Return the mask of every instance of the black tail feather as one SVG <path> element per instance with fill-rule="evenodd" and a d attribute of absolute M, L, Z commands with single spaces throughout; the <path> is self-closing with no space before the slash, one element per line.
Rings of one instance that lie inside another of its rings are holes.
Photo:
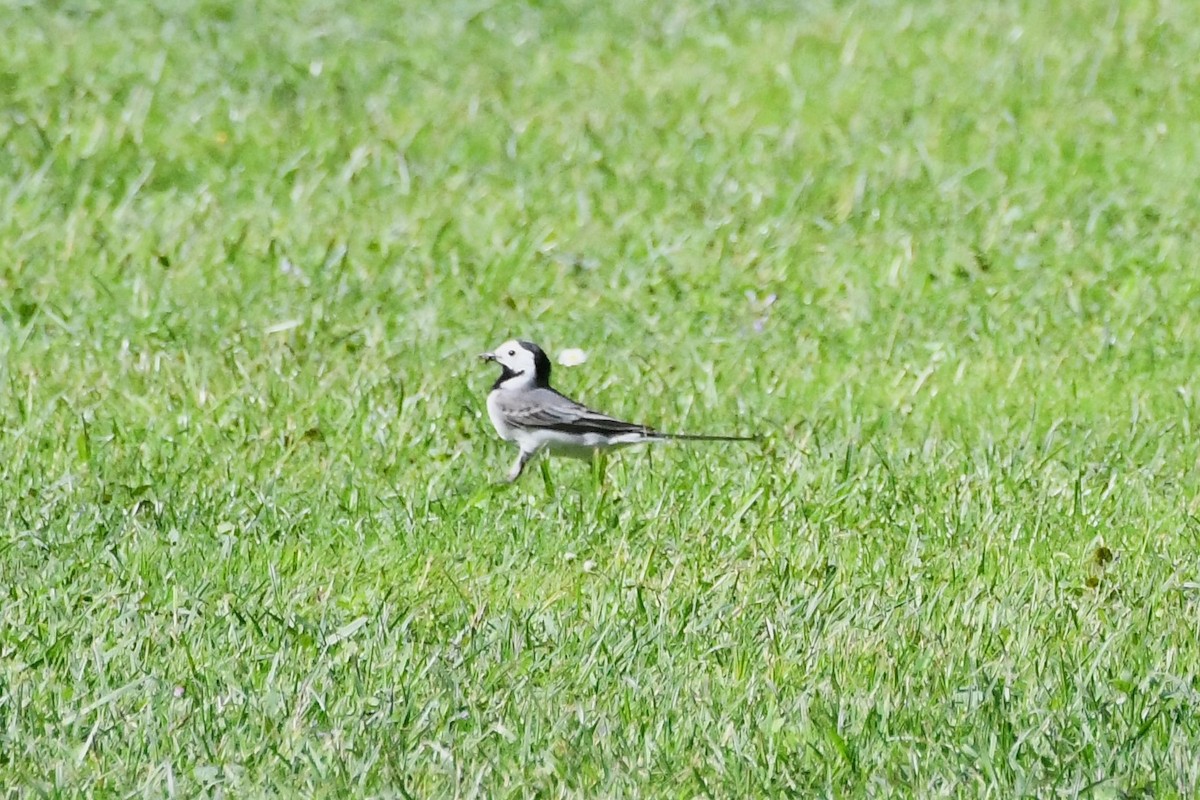
<path fill-rule="evenodd" d="M 741 442 L 751 442 L 760 440 L 760 436 L 709 435 L 707 434 L 685 434 L 657 433 L 656 435 L 664 439 L 686 441 L 718 441 Z"/>

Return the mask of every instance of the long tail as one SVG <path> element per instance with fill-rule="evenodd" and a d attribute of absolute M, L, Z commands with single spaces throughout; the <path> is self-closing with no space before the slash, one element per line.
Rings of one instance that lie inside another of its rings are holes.
<path fill-rule="evenodd" d="M 656 433 L 659 438 L 670 440 L 689 441 L 715 441 L 744 442 L 757 441 L 761 438 L 757 436 L 705 435 L 707 434 L 686 434 Z"/>

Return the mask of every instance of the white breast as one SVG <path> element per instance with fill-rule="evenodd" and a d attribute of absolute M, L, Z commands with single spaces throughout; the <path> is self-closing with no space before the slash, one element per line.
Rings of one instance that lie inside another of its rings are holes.
<path fill-rule="evenodd" d="M 489 417 L 495 429 L 501 438 L 507 441 L 515 441 L 515 431 L 509 426 L 498 408 L 497 400 L 497 396 L 501 389 L 496 389 L 489 393 L 486 403 Z"/>

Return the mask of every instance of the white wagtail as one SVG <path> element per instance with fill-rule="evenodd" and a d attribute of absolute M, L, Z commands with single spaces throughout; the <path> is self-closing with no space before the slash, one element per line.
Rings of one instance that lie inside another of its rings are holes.
<path fill-rule="evenodd" d="M 479 358 L 498 363 L 503 369 L 486 399 L 490 419 L 501 438 L 515 443 L 521 451 L 507 477 L 509 483 L 517 480 L 530 460 L 545 448 L 552 454 L 590 459 L 597 451 L 643 443 L 676 440 L 703 441 L 752 441 L 755 437 L 663 433 L 647 426 L 630 423 L 596 412 L 564 396 L 550 386 L 551 362 L 540 346 L 526 341 L 511 340 Z"/>

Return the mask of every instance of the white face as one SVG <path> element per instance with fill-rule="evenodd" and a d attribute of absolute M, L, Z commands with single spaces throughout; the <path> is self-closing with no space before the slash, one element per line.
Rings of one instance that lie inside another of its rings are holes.
<path fill-rule="evenodd" d="M 534 354 L 515 340 L 509 340 L 500 345 L 493 351 L 483 357 L 500 364 L 505 369 L 502 378 L 505 386 L 510 387 L 531 384 L 535 381 L 536 366 Z"/>

